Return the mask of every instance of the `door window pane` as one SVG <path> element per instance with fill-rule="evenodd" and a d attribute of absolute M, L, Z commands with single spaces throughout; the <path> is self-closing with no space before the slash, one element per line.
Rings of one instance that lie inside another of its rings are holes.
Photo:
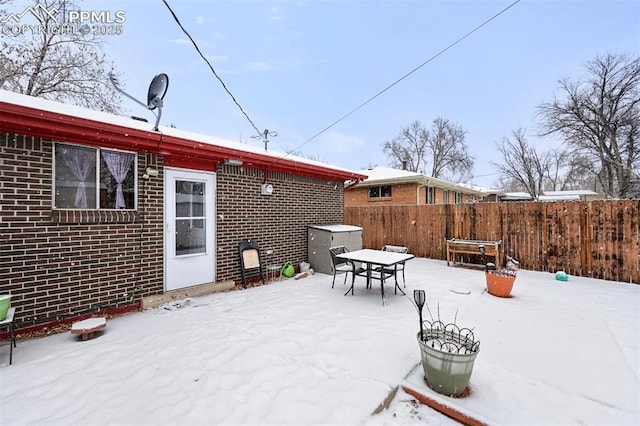
<path fill-rule="evenodd" d="M 199 182 L 180 180 L 176 180 L 176 204 L 175 208 L 176 214 L 176 232 L 175 247 L 177 256 L 184 255 L 202 253 L 206 253 L 206 239 L 205 198 L 206 194 L 204 182 Z"/>
<path fill-rule="evenodd" d="M 200 182 L 181 181 L 177 179 L 176 184 L 176 217 L 202 217 L 205 215 L 204 192 L 204 183 Z"/>
<path fill-rule="evenodd" d="M 206 240 L 205 219 L 176 219 L 176 256 L 183 255 L 200 253 L 204 253 L 206 249 Z"/>

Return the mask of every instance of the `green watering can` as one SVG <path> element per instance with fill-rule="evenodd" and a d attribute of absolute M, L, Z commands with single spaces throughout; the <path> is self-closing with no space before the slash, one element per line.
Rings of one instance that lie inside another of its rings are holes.
<path fill-rule="evenodd" d="M 291 262 L 286 262 L 283 266 L 281 270 L 281 275 L 289 278 L 294 276 L 295 272 L 295 268 Z"/>

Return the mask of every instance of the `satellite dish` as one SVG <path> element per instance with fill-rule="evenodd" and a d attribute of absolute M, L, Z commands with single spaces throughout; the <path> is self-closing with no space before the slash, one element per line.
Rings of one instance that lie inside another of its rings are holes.
<path fill-rule="evenodd" d="M 151 82 L 149 87 L 147 99 L 147 106 L 150 110 L 154 110 L 157 107 L 163 107 L 163 99 L 167 91 L 169 82 L 169 78 L 166 74 L 162 73 L 155 76 Z"/>
<path fill-rule="evenodd" d="M 161 117 L 164 97 L 168 88 L 168 76 L 164 73 L 156 75 L 151 82 L 148 92 L 147 101 L 147 105 L 122 90 L 118 85 L 118 81 L 113 73 L 109 73 L 109 77 L 115 89 L 140 105 L 152 111 L 158 107 L 158 112 L 156 115 L 156 120 L 154 128 L 151 130 L 158 131 L 158 125 Z"/>

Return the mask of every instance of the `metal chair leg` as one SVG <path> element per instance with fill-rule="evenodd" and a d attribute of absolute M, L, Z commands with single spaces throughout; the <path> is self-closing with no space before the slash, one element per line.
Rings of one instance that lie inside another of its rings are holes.
<path fill-rule="evenodd" d="M 350 291 L 353 296 L 354 294 L 354 290 L 355 278 L 355 274 L 353 274 L 352 279 L 352 283 L 350 289 L 344 294 L 345 296 L 349 294 Z M 346 281 L 346 278 L 345 279 Z"/>
<path fill-rule="evenodd" d="M 12 356 L 13 348 L 16 347 L 15 336 L 13 324 L 12 322 L 10 325 L 10 340 L 11 338 L 10 345 L 10 365 L 12 365 Z"/>

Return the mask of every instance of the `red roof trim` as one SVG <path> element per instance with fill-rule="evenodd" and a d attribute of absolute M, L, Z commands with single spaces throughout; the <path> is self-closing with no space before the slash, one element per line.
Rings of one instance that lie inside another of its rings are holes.
<path fill-rule="evenodd" d="M 170 159 L 168 163 L 181 164 L 193 164 L 195 169 L 215 170 L 218 164 L 229 158 L 242 160 L 244 166 L 264 169 L 268 170 L 337 181 L 344 181 L 352 179 L 363 180 L 366 176 L 355 173 L 297 161 L 285 158 L 281 159 L 248 151 L 244 151 L 222 146 L 209 144 L 152 131 L 147 131 L 123 126 L 0 101 L 0 131 L 44 138 L 58 141 L 160 154 Z"/>

